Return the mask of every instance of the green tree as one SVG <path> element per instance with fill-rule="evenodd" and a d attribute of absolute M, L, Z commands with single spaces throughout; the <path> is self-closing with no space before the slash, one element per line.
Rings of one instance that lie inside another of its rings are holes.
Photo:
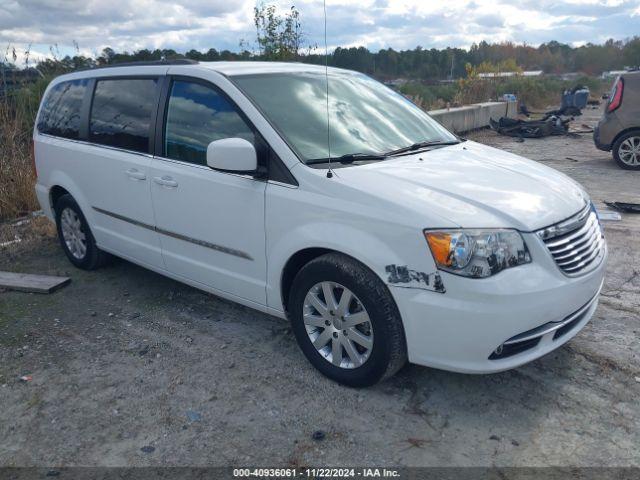
<path fill-rule="evenodd" d="M 260 3 L 254 9 L 254 24 L 256 28 L 257 38 L 257 42 L 260 52 L 260 56 L 266 60 L 288 60 L 297 59 L 302 44 L 303 36 L 301 27 L 299 11 L 293 5 L 289 11 L 282 15 L 278 13 L 275 5 Z"/>
<path fill-rule="evenodd" d="M 640 37 L 634 37 L 625 44 L 622 51 L 624 65 L 631 66 L 640 67 Z"/>
<path fill-rule="evenodd" d="M 111 63 L 116 54 L 116 53 L 112 48 L 108 47 L 107 47 L 102 50 L 102 54 L 99 56 L 97 60 L 99 64 L 103 65 Z"/>

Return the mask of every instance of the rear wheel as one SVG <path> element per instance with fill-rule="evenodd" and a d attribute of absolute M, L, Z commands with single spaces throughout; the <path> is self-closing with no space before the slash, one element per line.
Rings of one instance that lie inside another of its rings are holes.
<path fill-rule="evenodd" d="M 55 206 L 56 223 L 58 236 L 62 247 L 67 257 L 76 267 L 87 270 L 95 269 L 103 265 L 106 261 L 108 257 L 107 253 L 100 250 L 97 246 L 94 238 L 87 222 L 80 208 L 71 195 L 65 194 L 58 199 Z"/>
<path fill-rule="evenodd" d="M 299 345 L 306 357 L 321 373 L 342 384 L 358 387 L 371 385 L 396 373 L 406 362 L 406 345 L 403 327 L 397 307 L 386 286 L 376 275 L 363 265 L 351 258 L 340 254 L 332 253 L 316 258 L 302 268 L 294 280 L 290 295 L 288 308 L 293 330 Z"/>
<path fill-rule="evenodd" d="M 620 167 L 624 169 L 636 170 L 640 170 L 640 130 L 634 130 L 623 135 L 615 142 L 612 149 L 614 158 Z"/>

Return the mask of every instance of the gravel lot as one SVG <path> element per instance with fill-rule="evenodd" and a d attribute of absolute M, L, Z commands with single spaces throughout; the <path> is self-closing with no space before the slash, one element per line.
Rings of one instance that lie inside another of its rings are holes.
<path fill-rule="evenodd" d="M 310 366 L 299 351 L 287 323 L 190 288 L 121 260 L 95 273 L 76 270 L 66 260 L 44 218 L 19 226 L 0 225 L 0 243 L 18 234 L 24 241 L 0 250 L 0 270 L 70 275 L 73 283 L 49 296 L 0 291 L 0 466 L 250 465 L 257 466 L 315 465 L 472 466 L 640 466 L 640 343 L 640 215 L 623 215 L 622 221 L 605 224 L 610 253 L 606 282 L 595 318 L 576 338 L 550 355 L 514 371 L 484 376 L 456 374 L 410 365 L 389 381 L 365 390 L 347 389 L 325 379 Z M 621 171 L 607 153 L 596 150 L 589 135 L 518 141 L 483 130 L 469 136 L 475 140 L 524 155 L 565 172 L 583 184 L 600 208 L 604 200 L 640 201 L 640 172 Z M 600 112 L 589 109 L 580 121 L 593 124 Z M 317 429 L 326 433 L 322 441 L 311 438 Z M 32 374 L 32 381 L 22 382 L 18 377 Z"/>

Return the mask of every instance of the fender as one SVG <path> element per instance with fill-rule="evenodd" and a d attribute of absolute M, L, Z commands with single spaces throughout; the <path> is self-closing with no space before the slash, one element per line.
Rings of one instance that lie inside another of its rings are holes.
<path fill-rule="evenodd" d="M 80 207 L 89 225 L 93 225 L 94 212 L 85 196 L 82 193 L 82 191 L 69 175 L 60 170 L 53 170 L 48 176 L 46 184 L 47 186 L 49 202 L 51 202 L 51 189 L 55 186 L 60 186 L 69 192 Z"/>
<path fill-rule="evenodd" d="M 439 276 L 425 240 L 420 238 L 420 232 L 411 230 L 413 239 L 399 234 L 397 230 L 390 238 L 361 230 L 345 224 L 324 222 L 315 222 L 299 226 L 279 237 L 275 243 L 268 242 L 267 249 L 268 262 L 267 273 L 267 303 L 270 307 L 284 312 L 281 296 L 281 283 L 283 269 L 291 257 L 301 250 L 312 248 L 324 248 L 345 254 L 359 261 L 368 267 L 387 285 L 438 291 L 437 288 Z M 406 241 L 401 240 L 406 237 Z"/>

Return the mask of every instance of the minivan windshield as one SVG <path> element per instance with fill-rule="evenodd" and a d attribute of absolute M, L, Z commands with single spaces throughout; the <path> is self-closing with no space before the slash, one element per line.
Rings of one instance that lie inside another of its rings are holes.
<path fill-rule="evenodd" d="M 274 73 L 236 76 L 232 78 L 239 87 L 259 108 L 304 162 L 310 164 L 329 158 L 328 137 L 330 141 L 331 158 L 338 159 L 363 160 L 384 159 L 384 153 L 410 150 L 411 146 L 443 144 L 457 143 L 457 138 L 409 100 L 382 84 L 363 74 L 353 72 L 330 70 L 328 75 L 329 95 L 329 122 L 327 122 L 327 82 L 324 71 Z"/>

